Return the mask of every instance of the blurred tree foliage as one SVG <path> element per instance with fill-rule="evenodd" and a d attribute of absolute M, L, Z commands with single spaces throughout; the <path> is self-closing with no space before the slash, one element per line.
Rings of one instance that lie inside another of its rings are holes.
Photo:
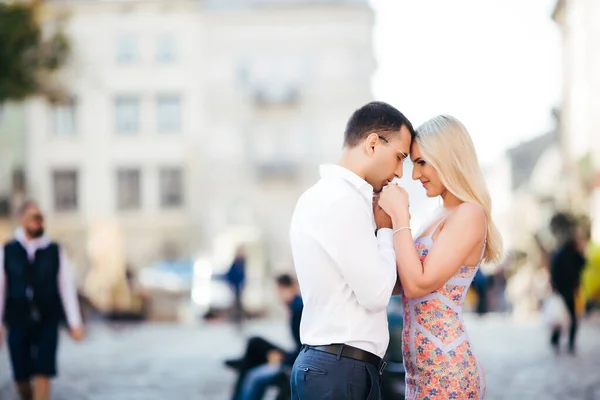
<path fill-rule="evenodd" d="M 56 27 L 50 35 L 45 35 L 38 17 L 42 6 L 40 1 L 25 2 L 21 1 L 0 1 L 0 103 L 9 100 L 21 100 L 31 95 L 43 95 L 52 101 L 59 101 L 64 95 L 51 75 L 64 64 L 70 52 L 69 42 L 62 30 L 62 19 L 57 20 Z"/>

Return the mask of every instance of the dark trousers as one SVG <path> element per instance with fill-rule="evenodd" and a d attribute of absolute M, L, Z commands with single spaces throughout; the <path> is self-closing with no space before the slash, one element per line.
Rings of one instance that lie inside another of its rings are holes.
<path fill-rule="evenodd" d="M 234 296 L 233 313 L 233 319 L 235 323 L 240 324 L 245 316 L 245 312 L 243 306 L 242 297 L 243 287 L 240 285 L 233 285 L 232 288 Z"/>
<path fill-rule="evenodd" d="M 243 382 L 249 370 L 253 369 L 253 368 L 267 363 L 267 355 L 270 351 L 275 350 L 285 353 L 285 351 L 268 341 L 259 337 L 253 337 L 248 342 L 245 354 L 242 360 L 242 364 L 239 369 L 239 374 L 234 388 L 234 392 L 232 398 L 234 400 L 238 398 L 241 391 Z"/>
<path fill-rule="evenodd" d="M 57 375 L 56 361 L 59 332 L 59 322 L 45 322 L 26 322 L 16 325 L 12 325 L 8 327 L 8 344 L 14 380 L 18 382 L 22 382 L 30 380 L 34 376 L 43 376 L 51 378 Z"/>
<path fill-rule="evenodd" d="M 564 301 L 571 318 L 571 323 L 569 333 L 569 349 L 574 350 L 575 345 L 575 341 L 577 329 L 577 320 L 575 306 L 575 291 L 558 291 Z M 551 341 L 552 345 L 558 347 L 560 341 L 561 333 L 561 328 L 557 327 L 552 331 Z"/>
<path fill-rule="evenodd" d="M 346 358 L 304 347 L 297 358 L 292 369 L 291 384 L 292 400 L 381 400 L 381 379 L 378 369 L 372 364 L 352 359 Z"/>

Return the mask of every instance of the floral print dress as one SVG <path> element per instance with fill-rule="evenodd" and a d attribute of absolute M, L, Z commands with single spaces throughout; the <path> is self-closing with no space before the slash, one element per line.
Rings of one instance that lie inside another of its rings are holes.
<path fill-rule="evenodd" d="M 473 354 L 462 316 L 462 307 L 468 290 L 482 260 L 486 242 L 485 240 L 478 266 L 463 266 L 439 289 L 423 297 L 411 299 L 402 296 L 404 318 L 403 339 L 403 351 L 406 374 L 406 400 L 463 399 L 482 399 L 485 394 L 486 383 L 483 369 Z M 433 243 L 432 237 L 443 220 L 443 218 L 433 229 L 429 235 L 417 239 L 414 243 L 422 263 L 425 259 Z"/>

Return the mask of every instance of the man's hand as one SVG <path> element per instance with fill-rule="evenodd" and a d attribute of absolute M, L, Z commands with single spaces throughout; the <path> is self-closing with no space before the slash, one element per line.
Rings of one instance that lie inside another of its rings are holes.
<path fill-rule="evenodd" d="M 85 336 L 85 332 L 83 326 L 79 326 L 70 329 L 70 334 L 73 339 L 77 342 L 81 342 L 84 338 Z"/>
<path fill-rule="evenodd" d="M 375 195 L 373 199 L 373 209 L 375 222 L 378 229 L 387 228 L 393 228 L 391 217 L 379 206 L 379 195 Z"/>
<path fill-rule="evenodd" d="M 277 365 L 279 365 L 283 363 L 285 357 L 283 353 L 277 350 L 272 350 L 267 353 L 267 360 L 268 364 Z"/>

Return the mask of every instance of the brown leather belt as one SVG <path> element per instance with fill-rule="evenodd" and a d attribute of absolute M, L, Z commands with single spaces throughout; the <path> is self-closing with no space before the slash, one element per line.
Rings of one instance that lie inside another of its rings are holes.
<path fill-rule="evenodd" d="M 379 357 L 371 353 L 355 347 L 343 344 L 331 344 L 329 345 L 313 346 L 305 345 L 306 348 L 315 350 L 335 355 L 341 357 L 349 358 L 369 363 L 375 366 L 381 375 L 387 364 Z"/>

